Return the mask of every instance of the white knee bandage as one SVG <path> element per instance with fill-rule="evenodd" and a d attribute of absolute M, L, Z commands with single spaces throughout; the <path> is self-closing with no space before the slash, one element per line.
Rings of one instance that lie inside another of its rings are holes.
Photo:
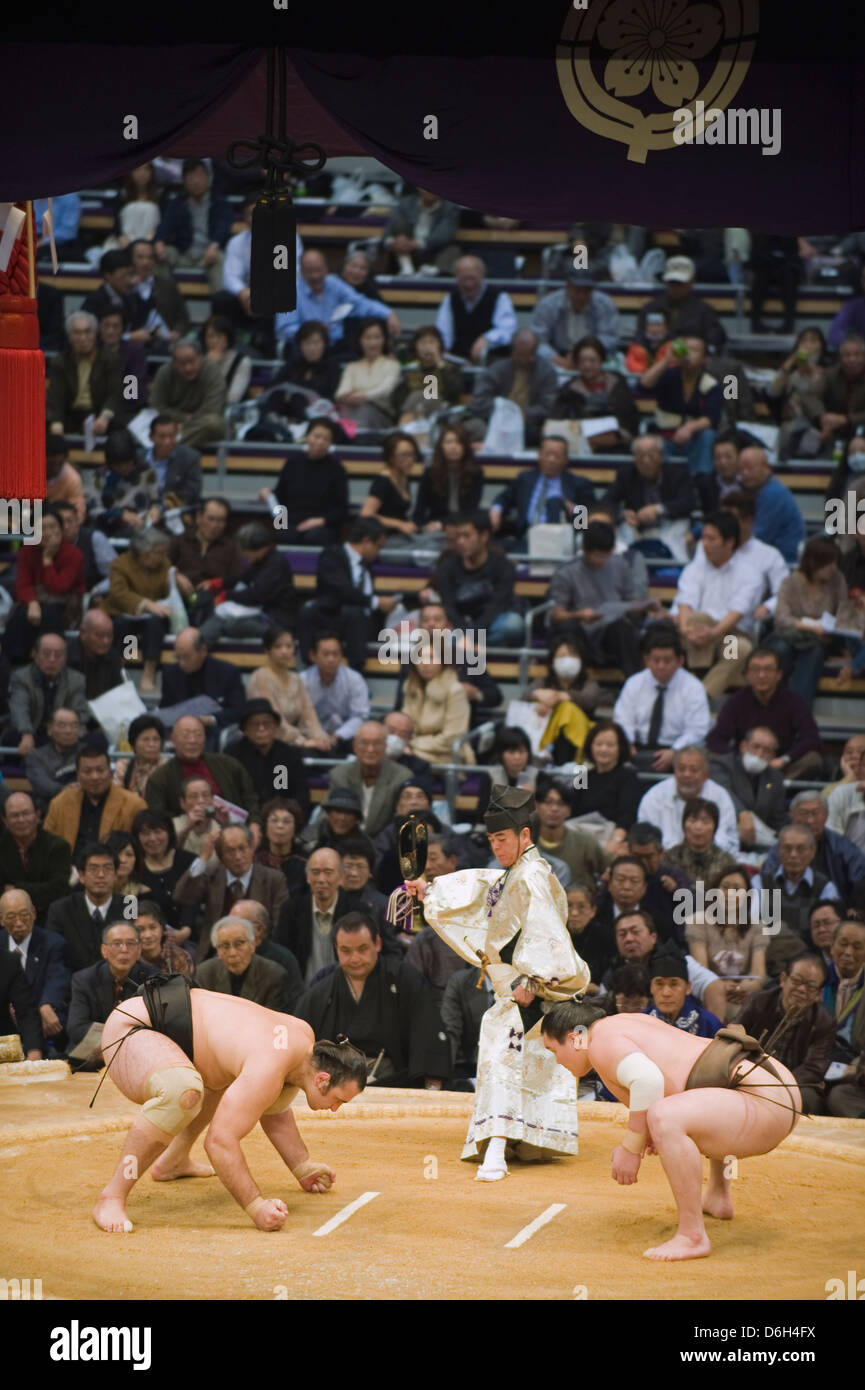
<path fill-rule="evenodd" d="M 142 1110 L 156 1127 L 171 1135 L 177 1135 L 199 1114 L 202 1105 L 204 1086 L 202 1078 L 192 1067 L 174 1067 L 155 1072 L 150 1077 L 149 1088 L 152 1098 L 142 1105 Z M 188 1109 L 181 1105 L 180 1098 L 188 1091 L 196 1092 L 199 1099 Z"/>
<path fill-rule="evenodd" d="M 633 1052 L 625 1057 L 620 1063 L 616 1072 L 616 1080 L 629 1091 L 629 1109 L 636 1112 L 646 1111 L 654 1101 L 662 1099 L 664 1095 L 664 1076 L 656 1064 L 640 1052 Z"/>

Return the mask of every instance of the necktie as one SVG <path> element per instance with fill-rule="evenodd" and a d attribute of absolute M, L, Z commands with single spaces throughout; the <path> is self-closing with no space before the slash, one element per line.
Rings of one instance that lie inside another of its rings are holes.
<path fill-rule="evenodd" d="M 92 916 L 92 921 L 97 928 L 101 929 L 104 923 L 104 918 L 98 907 L 94 909 Z"/>
<path fill-rule="evenodd" d="M 114 1004 L 116 1005 L 122 1000 L 124 982 L 119 980 L 115 979 L 114 984 Z"/>
<path fill-rule="evenodd" d="M 531 525 L 540 524 L 546 522 L 546 502 L 549 486 L 547 478 L 543 477 L 542 483 L 540 491 L 533 515 L 531 519 Z"/>
<path fill-rule="evenodd" d="M 657 694 L 652 709 L 647 738 L 647 747 L 653 747 L 657 746 L 663 720 L 664 702 L 666 687 L 660 684 L 656 686 Z"/>
<path fill-rule="evenodd" d="M 233 902 L 236 902 L 240 897 L 243 891 L 243 885 L 241 879 L 234 879 L 231 883 L 229 887 L 230 894 Z"/>

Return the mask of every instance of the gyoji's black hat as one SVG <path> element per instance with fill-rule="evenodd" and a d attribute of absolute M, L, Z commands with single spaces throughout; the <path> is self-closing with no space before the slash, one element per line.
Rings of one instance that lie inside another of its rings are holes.
<path fill-rule="evenodd" d="M 518 832 L 524 827 L 530 827 L 530 818 L 534 811 L 534 796 L 532 792 L 521 788 L 498 785 L 493 786 L 484 819 L 485 828 L 490 833 L 511 829 Z"/>

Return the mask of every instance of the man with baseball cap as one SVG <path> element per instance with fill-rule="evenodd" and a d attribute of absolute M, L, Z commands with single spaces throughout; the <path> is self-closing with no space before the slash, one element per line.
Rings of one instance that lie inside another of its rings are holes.
<path fill-rule="evenodd" d="M 715 310 L 704 300 L 694 293 L 695 263 L 687 256 L 675 255 L 668 259 L 663 277 L 666 289 L 646 303 L 637 315 L 637 340 L 644 344 L 647 315 L 661 312 L 666 315 L 669 336 L 673 338 L 699 337 L 703 339 L 711 350 L 719 352 L 726 342 L 726 333 Z"/>
<path fill-rule="evenodd" d="M 620 332 L 618 311 L 612 298 L 598 289 L 596 277 L 588 270 L 573 268 L 567 271 L 565 287 L 554 291 L 538 301 L 529 324 L 538 341 L 537 354 L 552 361 L 555 366 L 573 368 L 570 355 L 574 344 L 587 335 L 597 337 L 609 353 L 618 347 Z"/>

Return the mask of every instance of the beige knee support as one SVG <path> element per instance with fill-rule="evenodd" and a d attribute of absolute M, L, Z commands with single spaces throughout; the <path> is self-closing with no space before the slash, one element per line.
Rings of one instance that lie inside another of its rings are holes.
<path fill-rule="evenodd" d="M 204 1084 L 200 1075 L 191 1067 L 173 1067 L 154 1072 L 150 1078 L 149 1087 L 152 1098 L 142 1105 L 142 1110 L 156 1127 L 171 1135 L 178 1135 L 200 1112 L 203 1101 Z M 190 1091 L 197 1093 L 197 1099 L 188 1109 L 181 1104 L 181 1096 Z"/>

